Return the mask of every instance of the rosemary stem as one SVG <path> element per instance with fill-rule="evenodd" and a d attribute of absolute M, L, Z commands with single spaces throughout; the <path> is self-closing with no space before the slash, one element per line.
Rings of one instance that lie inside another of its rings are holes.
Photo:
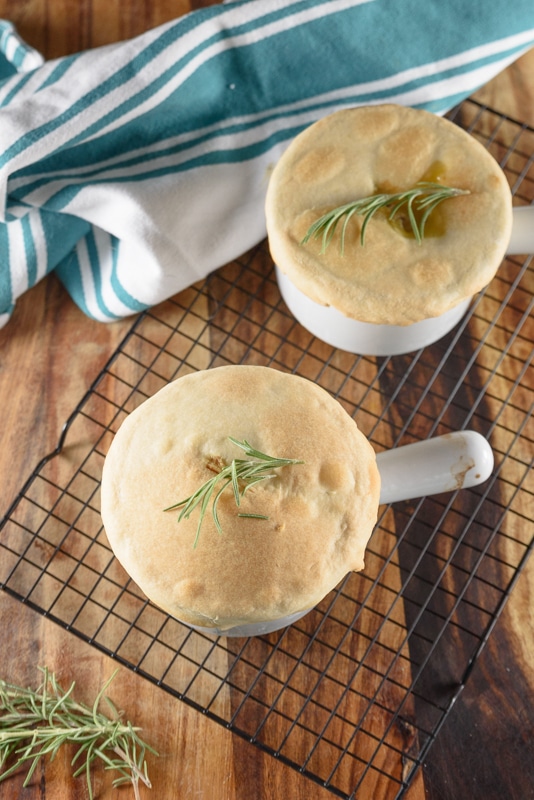
<path fill-rule="evenodd" d="M 83 731 L 71 726 L 61 727 L 53 725 L 48 729 L 44 727 L 39 727 L 39 738 L 42 740 L 51 739 L 61 736 L 68 737 L 70 740 L 78 742 L 91 739 L 98 735 L 105 735 L 107 729 L 112 730 L 115 736 L 128 735 L 133 730 L 140 730 L 138 729 L 131 729 L 125 726 L 117 728 L 114 723 L 110 722 L 109 725 L 96 725 L 94 726 L 84 725 Z M 0 730 L 0 742 L 6 741 L 27 740 L 33 729 L 24 728 L 22 731 L 6 730 Z M 13 717 L 9 718 L 2 716 L 1 721 L 3 729 L 5 722 L 17 721 L 19 724 L 21 720 Z M 33 725 L 42 720 L 35 718 L 29 718 Z"/>
<path fill-rule="evenodd" d="M 23 786 L 29 784 L 41 757 L 46 756 L 53 760 L 63 743 L 77 744 L 78 748 L 72 760 L 73 766 L 81 760 L 81 764 L 73 773 L 74 777 L 85 773 L 90 799 L 94 798 L 89 771 L 95 759 L 100 759 L 107 769 L 116 770 L 120 776 L 113 781 L 115 786 L 129 781 L 138 800 L 138 784 L 140 780 L 150 788 L 144 755 L 146 751 L 157 753 L 137 736 L 140 729 L 122 720 L 114 705 L 103 693 L 117 672 L 104 685 L 91 708 L 76 702 L 71 697 L 75 683 L 65 692 L 60 688 L 54 676 L 45 667 L 43 684 L 36 691 L 13 686 L 0 679 L 0 782 L 14 773 L 24 764 L 29 764 Z M 99 704 L 105 701 L 113 713 L 113 719 L 99 711 Z M 8 760 L 13 762 L 6 768 Z"/>
<path fill-rule="evenodd" d="M 241 503 L 241 499 L 249 489 L 258 483 L 275 477 L 273 470 L 295 464 L 303 464 L 301 460 L 272 457 L 252 447 L 246 440 L 240 441 L 230 436 L 229 440 L 234 444 L 244 450 L 249 459 L 233 459 L 231 463 L 223 468 L 188 497 L 163 509 L 165 512 L 181 508 L 178 518 L 178 522 L 188 518 L 196 507 L 200 505 L 200 513 L 193 545 L 195 549 L 199 540 L 202 523 L 211 501 L 211 508 L 213 520 L 218 533 L 222 533 L 217 507 L 221 496 L 225 489 L 231 485 L 236 506 L 239 510 Z M 239 517 L 267 520 L 266 515 L 250 513 L 238 513 Z"/>
<path fill-rule="evenodd" d="M 134 760 L 132 760 L 117 744 L 113 749 L 116 754 L 122 759 L 126 762 L 130 763 L 130 768 L 137 778 L 143 782 L 148 788 L 152 788 L 152 784 L 148 777 L 139 767 Z"/>
<path fill-rule="evenodd" d="M 360 244 L 364 245 L 367 226 L 376 212 L 382 209 L 389 209 L 388 221 L 392 221 L 400 210 L 405 207 L 412 232 L 418 244 L 421 244 L 425 234 L 425 227 L 431 213 L 443 201 L 461 195 L 468 195 L 469 191 L 446 186 L 440 183 L 421 181 L 411 189 L 395 193 L 380 193 L 341 205 L 319 217 L 309 228 L 301 243 L 305 244 L 312 239 L 321 238 L 321 255 L 325 252 L 333 237 L 340 220 L 345 217 L 341 232 L 341 251 L 343 255 L 348 222 L 354 214 L 364 216 L 360 231 Z M 424 211 L 418 220 L 417 214 Z"/>

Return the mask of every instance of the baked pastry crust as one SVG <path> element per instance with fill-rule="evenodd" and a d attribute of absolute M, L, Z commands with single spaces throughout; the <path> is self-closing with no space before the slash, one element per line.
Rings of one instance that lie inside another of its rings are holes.
<path fill-rule="evenodd" d="M 505 176 L 497 162 L 474 137 L 450 121 L 426 111 L 391 104 L 344 109 L 311 125 L 292 141 L 271 174 L 266 201 L 266 222 L 271 254 L 276 264 L 303 293 L 321 305 L 332 306 L 349 318 L 378 324 L 405 325 L 440 315 L 477 293 L 491 281 L 503 258 L 510 238 L 512 222 L 511 192 Z M 367 228 L 363 247 L 359 240 L 363 216 L 353 215 L 347 227 L 344 255 L 341 253 L 339 229 L 323 254 L 320 239 L 301 244 L 310 225 L 320 216 L 338 206 L 376 193 L 408 190 L 421 180 L 436 181 L 471 193 L 444 201 L 435 211 L 421 245 L 388 222 L 386 215 L 375 215 Z"/>
<path fill-rule="evenodd" d="M 340 403 L 311 381 L 266 367 L 252 366 L 227 366 L 185 375 L 165 387 L 129 415 L 116 433 L 105 461 L 101 495 L 102 518 L 111 547 L 124 568 L 153 602 L 180 620 L 196 625 L 225 629 L 246 623 L 276 619 L 314 606 L 350 571 L 363 569 L 365 548 L 376 522 L 380 485 L 374 450 Z M 302 459 L 305 463 L 280 468 L 275 476 L 248 490 L 239 511 L 266 514 L 269 520 L 240 518 L 231 489 L 224 491 L 218 506 L 222 535 L 217 532 L 210 511 L 205 515 L 197 546 L 193 547 L 199 511 L 178 523 L 178 512 L 162 510 L 186 497 L 214 475 L 209 466 L 243 457 L 243 452 L 228 440 L 228 436 L 247 441 L 254 447 L 275 457 Z"/>

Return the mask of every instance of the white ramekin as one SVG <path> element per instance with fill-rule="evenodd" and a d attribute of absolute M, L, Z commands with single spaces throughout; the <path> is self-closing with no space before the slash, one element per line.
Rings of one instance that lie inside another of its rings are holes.
<path fill-rule="evenodd" d="M 448 434 L 376 454 L 381 479 L 380 505 L 475 486 L 486 481 L 492 473 L 494 462 L 493 453 L 487 440 L 479 433 L 472 431 L 464 431 Z M 226 629 L 188 625 L 197 631 L 210 635 L 233 637 L 246 637 L 267 634 L 289 626 L 307 614 L 310 608 L 273 620 L 245 624 Z"/>
<path fill-rule="evenodd" d="M 303 327 L 319 339 L 337 348 L 360 355 L 375 356 L 391 356 L 409 353 L 431 344 L 443 337 L 462 319 L 471 303 L 472 298 L 468 298 L 438 317 L 431 318 L 405 326 L 378 324 L 363 322 L 347 317 L 336 309 L 318 304 L 306 295 L 276 266 L 276 275 L 281 295 L 288 308 Z M 534 252 L 534 206 L 514 207 L 512 235 L 507 250 L 508 255 Z"/>

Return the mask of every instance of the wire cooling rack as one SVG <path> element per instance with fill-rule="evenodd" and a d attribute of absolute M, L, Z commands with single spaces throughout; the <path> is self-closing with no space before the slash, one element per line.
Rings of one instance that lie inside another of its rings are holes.
<path fill-rule="evenodd" d="M 467 316 L 444 340 L 409 355 L 390 358 L 364 358 L 338 351 L 314 339 L 296 323 L 280 298 L 266 244 L 139 318 L 66 424 L 57 449 L 36 468 L 2 523 L 0 537 L 0 583 L 13 595 L 172 694 L 344 798 L 373 797 L 401 797 L 412 780 L 474 665 L 532 548 L 532 420 L 528 408 L 532 399 L 522 383 L 532 355 L 533 323 L 530 316 L 534 279 L 530 258 L 507 258 L 486 291 L 477 297 Z M 455 430 L 476 429 L 489 439 L 496 457 L 493 476 L 480 487 L 381 508 L 363 573 L 350 575 L 300 622 L 280 632 L 251 639 L 216 638 L 194 632 L 151 605 L 112 556 L 99 516 L 100 473 L 110 441 L 126 415 L 167 382 L 185 373 L 229 363 L 262 364 L 308 377 L 332 393 L 354 417 L 377 451 Z M 489 148 L 506 171 L 517 205 L 534 202 L 533 130 L 468 100 L 449 115 Z"/>

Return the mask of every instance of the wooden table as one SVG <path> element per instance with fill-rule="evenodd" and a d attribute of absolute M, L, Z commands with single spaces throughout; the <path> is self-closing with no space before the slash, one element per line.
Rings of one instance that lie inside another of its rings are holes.
<path fill-rule="evenodd" d="M 534 672 L 534 625 L 531 610 L 534 581 L 534 563 L 527 564 L 464 691 L 447 720 L 408 796 L 435 800 L 525 798 L 534 797 Z M 89 320 L 76 308 L 53 275 L 20 298 L 10 323 L 0 333 L 0 405 L 3 419 L 0 464 L 2 491 L 0 511 L 3 515 L 40 458 L 55 446 L 64 421 L 131 325 L 130 320 L 106 326 Z M 123 667 L 109 694 L 128 717 L 140 725 L 161 756 L 149 763 L 154 791 L 141 789 L 141 797 L 235 800 L 255 798 L 313 798 L 327 800 L 332 794 Z M 50 58 L 133 36 L 190 9 L 187 1 L 169 3 L 164 0 L 137 0 L 118 4 L 96 0 L 24 0 L 0 0 L 0 17 L 11 19 L 27 41 Z M 108 657 L 6 594 L 0 593 L 0 617 L 4 634 L 0 655 L 0 675 L 13 683 L 36 684 L 38 665 L 45 664 L 56 671 L 64 686 L 76 679 L 79 697 L 89 702 L 115 666 Z M 492 107 L 534 126 L 534 49 L 517 61 L 475 96 Z M 22 789 L 22 774 L 0 785 L 0 798 L 86 798 L 84 779 L 71 779 L 68 749 L 51 764 L 43 764 L 28 788 Z M 111 789 L 111 777 L 96 768 L 93 776 L 99 797 L 106 800 L 130 796 L 127 789 Z M 386 785 L 379 796 L 389 797 Z"/>

